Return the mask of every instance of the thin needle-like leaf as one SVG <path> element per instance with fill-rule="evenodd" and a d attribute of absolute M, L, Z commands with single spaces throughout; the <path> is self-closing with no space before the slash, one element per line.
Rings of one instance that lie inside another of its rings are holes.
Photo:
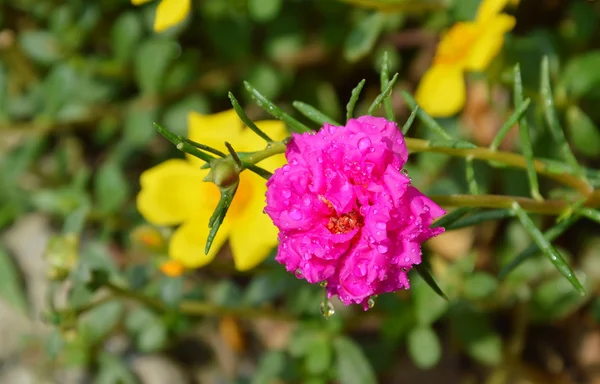
<path fill-rule="evenodd" d="M 184 142 L 204 151 L 214 154 L 220 157 L 224 157 L 228 155 L 216 149 L 206 145 L 199 143 L 196 142 L 184 137 L 180 137 Z"/>
<path fill-rule="evenodd" d="M 469 216 L 463 217 L 446 226 L 446 230 L 454 230 L 466 227 L 477 225 L 483 222 L 489 221 L 500 220 L 510 217 L 514 216 L 514 212 L 509 209 L 494 209 L 488 210 L 475 212 Z"/>
<path fill-rule="evenodd" d="M 600 211 L 590 208 L 582 208 L 577 212 L 579 213 L 583 216 L 584 216 L 598 223 L 600 223 Z"/>
<path fill-rule="evenodd" d="M 252 98 L 256 100 L 257 105 L 273 116 L 285 122 L 292 131 L 296 133 L 300 133 L 313 132 L 310 128 L 305 125 L 292 117 L 286 113 L 278 107 L 272 102 L 264 96 L 257 90 L 248 82 L 244 80 L 244 85 L 247 91 L 251 94 Z"/>
<path fill-rule="evenodd" d="M 534 243 L 519 254 L 508 264 L 501 269 L 498 275 L 498 279 L 503 279 L 510 273 L 525 261 L 530 258 L 541 252 L 537 243 Z M 579 219 L 578 215 L 574 215 L 558 223 L 543 234 L 544 238 L 549 242 L 553 241 L 561 235 Z"/>
<path fill-rule="evenodd" d="M 466 160 L 466 170 L 465 168 L 467 182 L 469 191 L 470 194 L 475 195 L 479 194 L 479 189 L 475 175 L 473 157 L 467 157 Z"/>
<path fill-rule="evenodd" d="M 175 145 L 177 149 L 185 153 L 192 155 L 201 159 L 208 163 L 211 159 L 214 159 L 214 157 L 208 154 L 201 151 L 192 145 L 186 142 L 186 139 L 167 130 L 155 122 L 154 125 L 158 132 L 169 141 Z"/>
<path fill-rule="evenodd" d="M 426 127 L 439 136 L 443 139 L 448 140 L 452 140 L 452 137 L 430 116 L 421 108 L 418 108 L 417 115 Z M 418 105 L 415 99 L 407 92 L 402 90 L 401 94 L 406 103 L 411 110 L 414 110 Z"/>
<path fill-rule="evenodd" d="M 531 100 L 528 98 L 523 101 L 520 106 L 515 109 L 515 110 L 503 125 L 498 132 L 491 145 L 490 144 L 490 149 L 495 150 L 499 147 L 503 140 L 510 130 L 523 116 L 530 104 Z"/>
<path fill-rule="evenodd" d="M 439 227 L 443 227 L 445 228 L 469 213 L 477 210 L 470 207 L 459 207 L 446 214 L 434 222 L 434 223 L 430 226 L 434 228 Z"/>
<path fill-rule="evenodd" d="M 336 121 L 332 118 L 323 113 L 314 107 L 310 105 L 300 101 L 294 101 L 292 104 L 296 109 L 306 117 L 316 123 L 322 126 L 326 123 L 338 126 L 342 125 Z"/>
<path fill-rule="evenodd" d="M 387 51 L 383 54 L 381 71 L 380 78 L 380 89 L 382 93 L 385 89 L 389 81 L 389 56 Z M 384 98 L 383 102 L 386 118 L 390 121 L 395 121 L 391 99 L 389 96 Z"/>
<path fill-rule="evenodd" d="M 534 164 L 534 159 L 529 126 L 526 116 L 522 116 L 519 120 L 519 135 L 521 147 L 523 151 L 523 155 L 526 161 L 526 166 L 527 174 L 530 186 L 530 192 L 533 198 L 540 201 L 544 199 L 543 198 L 539 191 L 539 185 L 537 175 Z M 523 90 L 520 67 L 517 63 L 514 68 L 514 105 L 517 110 L 523 106 Z"/>
<path fill-rule="evenodd" d="M 371 115 L 377 110 L 385 99 L 389 97 L 392 91 L 393 86 L 397 80 L 398 76 L 397 72 L 387 84 L 386 86 L 382 91 L 375 99 L 371 105 L 368 109 L 368 114 Z"/>
<path fill-rule="evenodd" d="M 419 107 L 415 106 L 412 111 L 410 115 L 405 123 L 402 128 L 401 131 L 403 135 L 406 135 L 408 131 L 411 127 L 416 117 Z"/>
<path fill-rule="evenodd" d="M 350 99 L 346 106 L 346 121 L 350 120 L 353 116 L 354 109 L 359 97 L 362 90 L 365 84 L 366 80 L 364 79 L 359 82 L 359 84 L 352 90 Z"/>
<path fill-rule="evenodd" d="M 215 237 L 225 217 L 234 197 L 237 187 L 230 190 L 221 190 L 221 196 L 218 204 L 209 221 L 209 227 L 210 229 L 205 247 L 205 254 L 209 253 L 211 247 Z"/>
<path fill-rule="evenodd" d="M 557 269 L 573 286 L 580 294 L 584 295 L 585 291 L 582 285 L 579 281 L 571 268 L 562 256 L 536 226 L 527 213 L 516 201 L 512 206 L 513 209 L 525 229 L 529 234 L 545 256 L 550 260 Z"/>
<path fill-rule="evenodd" d="M 267 134 L 263 131 L 248 117 L 243 109 L 237 100 L 234 96 L 232 92 L 228 92 L 228 96 L 235 111 L 244 124 L 260 137 L 269 143 L 273 141 Z"/>
<path fill-rule="evenodd" d="M 417 272 L 420 276 L 429 286 L 434 292 L 447 301 L 448 299 L 447 297 L 442 290 L 438 285 L 431 273 L 424 264 L 419 264 L 414 267 Z"/>
<path fill-rule="evenodd" d="M 548 57 L 544 55 L 541 65 L 541 72 L 540 91 L 542 98 L 542 109 L 551 134 L 556 142 L 559 146 L 559 152 L 564 160 L 574 168 L 579 176 L 585 177 L 584 173 L 572 151 L 565 137 L 563 129 L 560 124 L 554 105 L 554 100 L 550 83 L 549 62 Z"/>

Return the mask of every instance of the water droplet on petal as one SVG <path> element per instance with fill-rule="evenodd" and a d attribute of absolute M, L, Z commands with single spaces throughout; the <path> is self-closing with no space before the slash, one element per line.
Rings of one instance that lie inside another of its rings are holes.
<path fill-rule="evenodd" d="M 318 163 L 323 163 L 323 158 L 320 156 L 318 156 L 317 159 Z"/>
<path fill-rule="evenodd" d="M 328 130 L 330 134 L 334 134 L 336 131 L 336 127 L 331 125 L 328 128 Z"/>
<path fill-rule="evenodd" d="M 298 163 L 299 162 L 295 159 L 292 159 L 290 163 L 293 165 L 297 165 Z"/>
<path fill-rule="evenodd" d="M 335 314 L 335 310 L 332 303 L 327 299 L 326 299 L 320 303 L 320 311 L 323 316 L 327 319 L 334 315 Z"/>
<path fill-rule="evenodd" d="M 372 146 L 372 142 L 371 141 L 368 137 L 363 137 L 365 138 L 360 139 L 358 143 L 358 147 L 360 151 L 365 150 L 371 147 Z"/>
<path fill-rule="evenodd" d="M 303 215 L 301 211 L 295 208 L 293 208 L 289 211 L 289 215 L 291 219 L 298 221 L 302 219 L 303 217 Z"/>
<path fill-rule="evenodd" d="M 406 262 L 410 262 L 410 257 L 405 257 L 404 261 Z"/>
<path fill-rule="evenodd" d="M 307 195 L 303 197 L 303 205 L 308 207 L 309 206 L 310 206 L 312 202 L 310 196 Z"/>
<path fill-rule="evenodd" d="M 386 245 L 382 244 L 378 245 L 377 248 L 378 252 L 382 253 L 382 254 L 387 252 L 388 251 L 388 247 Z"/>
<path fill-rule="evenodd" d="M 400 171 L 402 175 L 406 176 L 408 175 L 408 171 L 407 169 L 403 169 Z"/>
<path fill-rule="evenodd" d="M 284 198 L 289 199 L 291 196 L 291 191 L 288 189 L 283 189 L 281 193 Z"/>
<path fill-rule="evenodd" d="M 295 276 L 299 279 L 303 278 L 303 273 L 301 269 L 299 267 L 295 272 Z"/>
<path fill-rule="evenodd" d="M 370 297 L 367 302 L 367 305 L 369 309 L 372 309 L 374 307 L 375 303 L 374 299 L 371 297 Z"/>
<path fill-rule="evenodd" d="M 385 230 L 387 228 L 387 224 L 384 222 L 377 222 L 376 224 L 376 228 L 378 229 Z"/>

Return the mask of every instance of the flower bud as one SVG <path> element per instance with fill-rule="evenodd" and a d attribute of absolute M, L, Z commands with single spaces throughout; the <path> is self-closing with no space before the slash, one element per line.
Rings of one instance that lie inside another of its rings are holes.
<path fill-rule="evenodd" d="M 228 189 L 235 186 L 239 183 L 239 174 L 241 170 L 239 165 L 235 161 L 234 159 L 229 157 L 225 158 L 214 159 L 210 163 L 210 173 L 205 177 L 204 181 L 214 182 L 220 189 Z"/>
<path fill-rule="evenodd" d="M 79 236 L 73 233 L 64 235 L 60 235 L 50 238 L 45 250 L 44 257 L 48 264 L 47 274 L 49 279 L 59 281 L 64 280 L 73 269 L 78 261 L 79 255 Z"/>

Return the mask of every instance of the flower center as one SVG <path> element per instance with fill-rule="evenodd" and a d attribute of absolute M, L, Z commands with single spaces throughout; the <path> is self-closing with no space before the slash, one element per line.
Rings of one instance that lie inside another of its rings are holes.
<path fill-rule="evenodd" d="M 333 234 L 344 234 L 352 231 L 357 227 L 362 227 L 364 224 L 364 219 L 358 212 L 354 211 L 349 212 L 339 216 L 336 211 L 332 204 L 328 200 L 321 196 L 319 198 L 322 202 L 326 204 L 330 211 L 331 215 L 328 222 L 326 226 L 329 231 Z"/>

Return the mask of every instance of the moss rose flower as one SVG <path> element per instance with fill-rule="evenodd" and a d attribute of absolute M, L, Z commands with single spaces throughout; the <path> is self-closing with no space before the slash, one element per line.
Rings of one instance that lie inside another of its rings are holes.
<path fill-rule="evenodd" d="M 404 138 L 396 124 L 383 118 L 363 116 L 340 127 L 327 124 L 317 133 L 294 134 L 286 150 L 287 164 L 277 170 L 267 183 L 267 206 L 265 210 L 279 229 L 279 245 L 276 260 L 297 276 L 311 283 L 326 282 L 327 296 L 337 295 L 344 304 L 361 303 L 367 310 L 369 298 L 373 295 L 409 288 L 407 273 L 412 266 L 421 262 L 421 243 L 442 232 L 444 228 L 430 228 L 432 221 L 446 212 L 410 184 L 410 179 L 401 171 L 407 160 L 408 154 Z"/>

